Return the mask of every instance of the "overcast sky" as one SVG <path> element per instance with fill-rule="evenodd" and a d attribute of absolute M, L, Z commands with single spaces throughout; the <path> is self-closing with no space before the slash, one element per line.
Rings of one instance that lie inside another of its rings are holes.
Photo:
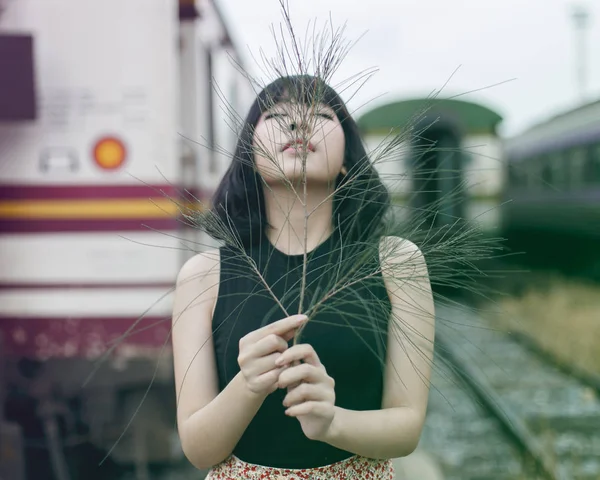
<path fill-rule="evenodd" d="M 347 23 L 345 38 L 352 41 L 365 34 L 349 53 L 334 79 L 334 84 L 366 69 L 375 67 L 379 70 L 348 104 L 353 110 L 368 102 L 357 114 L 384 101 L 430 94 L 450 80 L 441 95 L 455 95 L 478 89 L 485 90 L 460 97 L 472 101 L 479 101 L 498 111 L 505 119 L 501 132 L 506 135 L 514 134 L 546 116 L 574 105 L 579 101 L 576 72 L 576 40 L 571 13 L 574 3 L 568 0 L 367 0 L 289 0 L 293 24 L 303 36 L 308 22 L 316 18 L 319 32 L 331 13 L 334 27 Z M 275 44 L 270 29 L 272 23 L 279 28 L 282 18 L 278 0 L 218 0 L 235 39 L 250 66 L 259 67 L 249 52 L 258 57 L 260 47 L 271 57 L 274 53 Z M 588 67 L 588 99 L 600 98 L 600 0 L 581 0 L 589 13 L 586 39 Z"/>

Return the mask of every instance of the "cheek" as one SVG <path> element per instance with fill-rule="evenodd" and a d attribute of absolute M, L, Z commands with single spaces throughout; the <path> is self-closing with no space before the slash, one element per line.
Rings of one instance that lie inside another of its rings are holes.
<path fill-rule="evenodd" d="M 273 128 L 269 128 L 265 125 L 258 125 L 255 131 L 254 138 L 254 146 L 260 150 L 268 152 L 276 151 L 277 143 L 281 142 L 281 134 L 278 130 Z"/>
<path fill-rule="evenodd" d="M 258 164 L 268 165 L 277 159 L 278 149 L 281 142 L 280 134 L 272 129 L 268 129 L 263 126 L 256 129 L 253 140 L 253 151 Z"/>
<path fill-rule="evenodd" d="M 345 146 L 345 138 L 341 126 L 339 126 L 328 132 L 324 139 L 324 145 L 326 146 L 329 162 L 336 167 L 341 167 L 344 158 Z"/>
<path fill-rule="evenodd" d="M 281 167 L 281 156 L 279 149 L 282 141 L 281 134 L 277 129 L 269 128 L 259 125 L 255 130 L 253 141 L 253 150 L 255 166 L 261 176 L 265 179 L 279 178 L 280 174 L 279 170 Z"/>
<path fill-rule="evenodd" d="M 334 147 L 339 153 L 339 151 L 343 152 L 345 147 L 345 138 L 343 130 L 341 126 L 338 126 L 333 133 L 332 138 L 331 137 L 333 145 L 334 143 Z"/>

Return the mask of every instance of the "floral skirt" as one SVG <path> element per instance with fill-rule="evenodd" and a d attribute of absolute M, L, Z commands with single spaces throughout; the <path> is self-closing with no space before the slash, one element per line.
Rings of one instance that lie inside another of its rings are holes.
<path fill-rule="evenodd" d="M 292 469 L 263 466 L 245 462 L 232 454 L 225 460 L 211 469 L 204 480 L 394 480 L 396 474 L 391 460 L 372 459 L 356 455 L 349 458 L 332 464 L 319 467 L 303 469 Z"/>

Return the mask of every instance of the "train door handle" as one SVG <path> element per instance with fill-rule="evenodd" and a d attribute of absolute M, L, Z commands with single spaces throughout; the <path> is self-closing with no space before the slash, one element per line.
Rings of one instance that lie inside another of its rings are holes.
<path fill-rule="evenodd" d="M 65 168 L 72 173 L 78 172 L 80 165 L 79 159 L 75 149 L 68 147 L 47 147 L 41 151 L 40 155 L 39 166 L 40 170 L 44 173 L 52 173 L 53 171 L 64 170 Z"/>

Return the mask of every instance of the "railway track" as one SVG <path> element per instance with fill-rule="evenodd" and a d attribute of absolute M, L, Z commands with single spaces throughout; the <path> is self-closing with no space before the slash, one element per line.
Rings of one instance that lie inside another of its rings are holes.
<path fill-rule="evenodd" d="M 549 357 L 541 355 L 526 338 L 509 336 L 491 329 L 475 314 L 463 309 L 438 308 L 437 339 L 437 365 L 448 364 L 441 372 L 434 372 L 428 417 L 421 445 L 438 457 L 448 479 L 533 479 L 588 480 L 600 478 L 600 388 L 589 377 L 577 376 L 552 362 Z"/>

